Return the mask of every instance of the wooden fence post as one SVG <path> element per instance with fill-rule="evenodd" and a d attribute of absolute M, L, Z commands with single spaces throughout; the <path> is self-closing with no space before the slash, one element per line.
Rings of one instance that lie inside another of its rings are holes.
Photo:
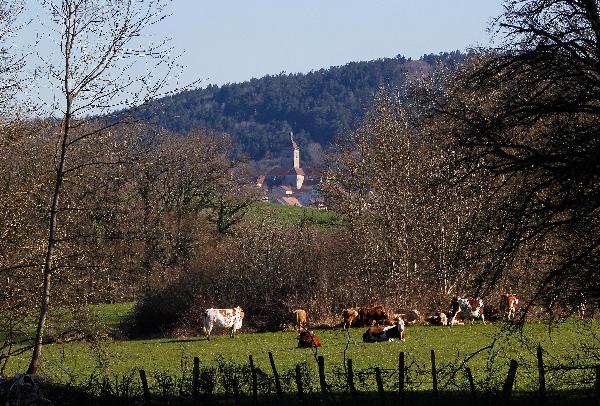
<path fill-rule="evenodd" d="M 232 385 L 234 398 L 235 404 L 239 405 L 241 400 L 240 395 L 240 390 L 239 379 L 235 376 L 231 379 L 231 383 Z"/>
<path fill-rule="evenodd" d="M 318 363 L 319 375 L 321 390 L 322 393 L 325 394 L 327 393 L 327 386 L 325 377 L 324 358 L 323 356 L 318 356 Z"/>
<path fill-rule="evenodd" d="M 384 390 L 382 378 L 381 373 L 381 371 L 379 367 L 375 367 L 375 375 L 377 386 L 378 391 L 379 395 L 383 398 L 384 396 Z"/>
<path fill-rule="evenodd" d="M 596 393 L 597 403 L 600 403 L 600 365 L 596 365 L 595 370 L 595 389 Z"/>
<path fill-rule="evenodd" d="M 196 403 L 198 398 L 199 382 L 199 357 L 194 357 L 193 362 L 192 388 L 192 403 L 194 404 Z"/>
<path fill-rule="evenodd" d="M 471 371 L 469 367 L 466 367 L 465 370 L 469 383 L 471 397 L 474 398 L 476 397 L 476 393 L 473 376 Z"/>
<path fill-rule="evenodd" d="M 272 352 L 268 352 L 269 357 L 274 376 L 277 395 L 279 399 L 282 397 L 282 390 L 279 377 L 274 360 Z"/>
<path fill-rule="evenodd" d="M 347 361 L 347 383 L 349 390 L 352 395 L 355 395 L 356 391 L 354 384 L 354 380 L 353 365 L 352 359 L 349 358 Z"/>
<path fill-rule="evenodd" d="M 301 373 L 301 369 L 299 364 L 297 364 L 295 368 L 295 378 L 297 387 L 298 395 L 299 400 L 302 401 L 303 395 L 303 386 Z"/>
<path fill-rule="evenodd" d="M 139 373 L 142 384 L 143 392 L 145 403 L 146 405 L 150 405 L 150 395 L 145 370 L 141 369 L 140 368 Z"/>
<path fill-rule="evenodd" d="M 518 365 L 517 361 L 513 359 L 510 364 L 509 370 L 505 381 L 503 386 L 502 395 L 503 399 L 506 401 L 510 400 L 515 379 Z"/>
<path fill-rule="evenodd" d="M 437 375 L 435 359 L 435 350 L 431 349 L 431 364 L 432 382 L 433 394 L 437 396 L 438 392 L 438 388 Z"/>
<path fill-rule="evenodd" d="M 252 379 L 252 392 L 253 402 L 257 404 L 257 376 L 256 371 L 254 366 L 253 357 L 252 355 L 249 355 L 249 361 Z"/>
<path fill-rule="evenodd" d="M 400 352 L 399 357 L 399 367 L 398 372 L 399 380 L 398 385 L 399 394 L 401 402 L 405 401 L 404 400 L 404 396 L 405 374 L 405 354 L 404 352 Z"/>
<path fill-rule="evenodd" d="M 541 346 L 542 345 L 538 345 L 537 350 L 537 360 L 539 376 L 539 400 L 542 405 L 545 401 L 546 390 L 545 383 L 545 373 L 543 359 L 543 350 Z"/>

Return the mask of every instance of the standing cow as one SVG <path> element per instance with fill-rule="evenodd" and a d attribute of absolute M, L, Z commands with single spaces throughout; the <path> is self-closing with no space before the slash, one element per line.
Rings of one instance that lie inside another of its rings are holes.
<path fill-rule="evenodd" d="M 229 309 L 218 309 L 210 308 L 205 311 L 203 330 L 208 340 L 210 340 L 210 335 L 213 329 L 213 328 L 222 329 L 231 328 L 230 337 L 233 338 L 236 331 L 241 329 L 244 316 L 244 311 L 240 306 Z"/>
<path fill-rule="evenodd" d="M 343 328 L 346 329 L 352 326 L 353 322 L 358 319 L 359 315 L 359 308 L 353 307 L 352 308 L 348 308 L 344 309 L 342 316 L 343 316 Z"/>
<path fill-rule="evenodd" d="M 458 320 L 471 320 L 471 324 L 476 319 L 481 319 L 484 325 L 485 323 L 483 299 L 475 298 L 466 298 L 454 297 L 451 303 L 452 314 L 447 323 L 451 326 L 457 323 Z"/>
<path fill-rule="evenodd" d="M 390 318 L 388 313 L 384 306 L 380 305 L 369 307 L 363 307 L 359 308 L 358 313 L 360 321 L 365 325 L 370 326 L 377 324 L 378 325 L 382 325 L 384 321 Z"/>
<path fill-rule="evenodd" d="M 294 321 L 298 329 L 301 329 L 307 326 L 307 314 L 305 310 L 301 309 L 295 309 L 297 310 L 293 310 L 292 315 Z"/>
<path fill-rule="evenodd" d="M 500 308 L 503 313 L 503 318 L 504 316 L 505 321 L 513 321 L 516 315 L 516 308 L 519 302 L 519 299 L 517 295 L 510 293 L 508 293 L 501 296 Z"/>

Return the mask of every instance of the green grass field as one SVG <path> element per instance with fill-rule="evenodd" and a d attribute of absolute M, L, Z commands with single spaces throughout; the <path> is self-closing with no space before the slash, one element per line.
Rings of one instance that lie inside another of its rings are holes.
<path fill-rule="evenodd" d="M 372 390 L 376 387 L 371 369 L 377 366 L 383 369 L 386 388 L 392 390 L 397 380 L 398 355 L 402 350 L 406 355 L 406 364 L 409 369 L 407 385 L 410 390 L 426 391 L 431 389 L 431 371 L 430 351 L 434 348 L 441 387 L 454 390 L 466 387 L 467 383 L 463 370 L 453 373 L 454 369 L 472 356 L 466 364 L 472 369 L 478 389 L 500 390 L 511 358 L 520 363 L 516 384 L 516 390 L 535 390 L 537 383 L 537 369 L 535 350 L 538 343 L 542 345 L 546 364 L 550 366 L 565 365 L 584 365 L 591 366 L 595 363 L 592 352 L 599 347 L 600 322 L 570 320 L 553 329 L 542 323 L 528 323 L 522 331 L 507 332 L 501 324 L 478 324 L 452 327 L 408 326 L 406 342 L 362 343 L 363 328 L 352 328 L 348 336 L 343 330 L 316 330 L 324 345 L 317 352 L 324 357 L 328 381 L 343 391 L 344 354 L 353 361 L 361 389 Z M 279 371 L 289 378 L 296 364 L 305 363 L 311 372 L 313 382 L 318 386 L 317 367 L 314 351 L 307 349 L 296 349 L 296 332 L 241 333 L 234 339 L 224 336 L 215 336 L 209 341 L 200 335 L 193 337 L 119 341 L 83 342 L 45 345 L 42 374 L 57 382 L 82 382 L 93 373 L 115 378 L 129 374 L 136 369 L 145 369 L 150 376 L 189 376 L 193 356 L 198 356 L 203 367 L 217 367 L 224 364 L 244 365 L 248 363 L 248 356 L 252 354 L 256 366 L 271 376 L 268 352 L 272 352 Z M 570 372 L 562 370 L 548 372 L 548 390 L 584 389 L 593 387 L 593 370 L 576 371 Z M 131 304 L 91 306 L 91 312 L 112 328 L 117 328 L 120 321 L 131 308 Z M 7 370 L 8 375 L 26 369 L 29 353 L 12 359 Z M 493 347 L 472 355 L 494 342 Z"/>
<path fill-rule="evenodd" d="M 315 209 L 302 207 L 286 206 L 278 204 L 262 203 L 257 203 L 252 205 L 245 217 L 251 220 L 267 221 L 276 224 L 282 224 L 293 225 L 304 223 L 309 225 L 313 225 L 326 228 L 339 224 L 339 219 L 336 214 L 330 211 L 319 211 Z"/>

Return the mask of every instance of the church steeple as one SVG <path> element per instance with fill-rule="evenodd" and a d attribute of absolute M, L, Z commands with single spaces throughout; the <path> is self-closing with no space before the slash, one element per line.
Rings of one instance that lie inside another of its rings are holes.
<path fill-rule="evenodd" d="M 299 148 L 297 144 L 294 140 L 292 131 L 290 131 L 290 138 L 292 143 L 293 149 L 293 167 L 296 168 L 300 168 L 300 152 Z"/>

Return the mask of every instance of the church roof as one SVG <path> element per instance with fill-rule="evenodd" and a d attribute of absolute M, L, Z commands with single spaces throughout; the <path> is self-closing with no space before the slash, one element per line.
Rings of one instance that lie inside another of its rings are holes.
<path fill-rule="evenodd" d="M 277 167 L 272 169 L 272 170 L 268 172 L 267 176 L 282 176 L 299 175 L 304 176 L 305 174 L 303 169 L 301 168 L 294 168 L 290 167 L 286 168 L 281 167 Z"/>

